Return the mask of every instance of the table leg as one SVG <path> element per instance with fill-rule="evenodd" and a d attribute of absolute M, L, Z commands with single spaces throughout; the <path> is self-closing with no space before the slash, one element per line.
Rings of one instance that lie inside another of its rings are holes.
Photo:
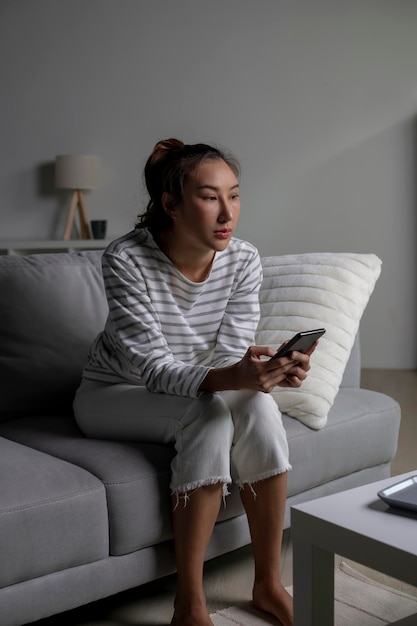
<path fill-rule="evenodd" d="M 294 604 L 294 626 L 334 626 L 334 554 L 319 548 L 304 540 L 299 541 L 293 537 L 293 582 Z"/>

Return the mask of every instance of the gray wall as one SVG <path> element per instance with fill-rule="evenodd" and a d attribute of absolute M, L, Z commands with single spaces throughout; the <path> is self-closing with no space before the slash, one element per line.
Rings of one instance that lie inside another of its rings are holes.
<path fill-rule="evenodd" d="M 0 239 L 62 237 L 68 196 L 53 189 L 52 163 L 57 153 L 100 154 L 105 165 L 102 186 L 86 196 L 90 218 L 108 218 L 111 237 L 129 230 L 144 202 L 140 175 L 146 158 L 157 140 L 174 135 L 188 142 L 211 141 L 234 150 L 242 163 L 242 214 L 238 235 L 255 243 L 263 255 L 319 251 L 374 252 L 383 259 L 383 272 L 362 321 L 363 361 L 364 367 L 413 368 L 417 365 L 416 299 L 416 199 L 417 3 L 413 0 L 97 0 L 1 0 L 0 5 L 0 54 L 1 104 L 0 127 Z"/>

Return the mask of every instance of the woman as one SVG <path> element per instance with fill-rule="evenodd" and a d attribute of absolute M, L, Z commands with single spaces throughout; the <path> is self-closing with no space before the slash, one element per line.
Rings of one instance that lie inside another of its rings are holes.
<path fill-rule="evenodd" d="M 292 601 L 280 582 L 280 556 L 289 462 L 287 441 L 277 405 L 269 393 L 276 385 L 298 387 L 308 374 L 310 354 L 293 353 L 288 357 L 270 360 L 276 349 L 253 345 L 259 317 L 258 292 L 263 275 L 258 251 L 250 244 L 233 237 L 240 211 L 238 165 L 234 158 L 206 144 L 186 145 L 175 139 L 158 142 L 147 162 L 144 174 L 150 201 L 134 230 L 110 244 L 103 256 L 103 273 L 110 312 L 104 330 L 93 343 L 74 406 L 79 425 L 88 436 L 170 443 L 175 445 L 176 455 L 172 463 L 172 511 L 177 568 L 177 590 L 172 624 L 184 626 L 206 626 L 212 624 L 207 611 L 203 587 L 203 567 L 205 552 L 228 484 L 233 480 L 241 487 L 241 497 L 249 522 L 255 562 L 254 606 L 273 614 L 286 626 L 292 625 Z"/>

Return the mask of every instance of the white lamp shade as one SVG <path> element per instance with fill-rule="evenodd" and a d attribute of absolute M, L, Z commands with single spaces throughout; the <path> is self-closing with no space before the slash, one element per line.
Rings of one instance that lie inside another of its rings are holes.
<path fill-rule="evenodd" d="M 59 155 L 56 157 L 55 170 L 55 184 L 57 188 L 80 189 L 92 189 L 96 187 L 98 183 L 100 167 L 100 159 L 98 156 L 86 155 Z"/>

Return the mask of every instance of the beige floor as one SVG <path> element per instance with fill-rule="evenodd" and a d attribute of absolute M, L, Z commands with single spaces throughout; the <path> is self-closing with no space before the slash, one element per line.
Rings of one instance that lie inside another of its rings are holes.
<path fill-rule="evenodd" d="M 175 584 L 175 577 L 171 576 L 142 587 L 63 615 L 38 622 L 37 626 L 121 626 L 160 626 L 169 624 L 171 618 Z M 392 474 L 396 475 L 417 469 L 417 371 L 401 370 L 363 370 L 362 386 L 390 395 L 400 403 L 402 410 L 402 419 L 400 432 L 398 453 L 392 465 Z M 253 567 L 250 548 L 249 546 L 206 563 L 205 587 L 210 612 L 250 599 Z M 285 585 L 292 585 L 292 552 L 290 532 L 286 531 L 283 543 L 282 576 Z M 351 563 L 366 574 L 380 580 L 394 585 L 417 596 L 417 589 L 408 587 L 403 584 Z"/>

